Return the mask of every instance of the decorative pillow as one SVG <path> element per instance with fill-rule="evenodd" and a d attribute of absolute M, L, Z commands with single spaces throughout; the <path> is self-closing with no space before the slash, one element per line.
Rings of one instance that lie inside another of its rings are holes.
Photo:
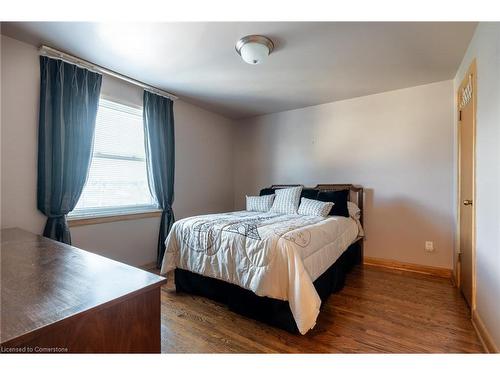
<path fill-rule="evenodd" d="M 275 190 L 277 189 L 269 188 L 264 188 L 260 190 L 260 196 L 275 194 Z"/>
<path fill-rule="evenodd" d="M 316 200 L 306 198 L 302 197 L 298 212 L 299 215 L 307 215 L 316 216 L 327 217 L 334 204 L 333 202 L 324 202 Z"/>
<path fill-rule="evenodd" d="M 265 212 L 269 211 L 273 204 L 273 202 L 275 198 L 275 194 L 270 194 L 272 195 L 256 196 L 246 196 L 246 210 L 249 211 L 258 211 Z"/>
<path fill-rule="evenodd" d="M 301 198 L 304 197 L 310 199 L 317 199 L 318 191 L 318 190 L 311 188 L 303 188 L 301 192 Z M 274 194 L 277 189 L 271 188 L 264 188 L 260 190 L 260 196 Z"/>
<path fill-rule="evenodd" d="M 348 200 L 350 191 L 347 189 L 345 190 L 320 192 L 318 195 L 318 200 L 325 202 L 333 202 L 334 204 L 329 214 L 330 215 L 349 217 L 349 213 L 347 205 Z"/>
<path fill-rule="evenodd" d="M 302 186 L 295 187 L 282 189 L 277 189 L 275 192 L 276 196 L 273 204 L 271 208 L 272 212 L 287 214 L 296 214 L 299 205 L 300 199 L 300 195 L 302 190 Z"/>
<path fill-rule="evenodd" d="M 317 199 L 318 191 L 319 190 L 308 188 L 306 188 L 302 190 L 301 194 L 301 198 L 306 198 L 315 200 Z"/>

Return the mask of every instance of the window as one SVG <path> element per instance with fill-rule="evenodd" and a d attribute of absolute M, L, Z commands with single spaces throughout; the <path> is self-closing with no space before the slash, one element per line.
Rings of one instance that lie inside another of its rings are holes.
<path fill-rule="evenodd" d="M 145 154 L 142 109 L 124 105 L 101 98 L 97 114 L 93 155 L 88 178 L 79 201 L 69 216 L 99 216 L 140 212 L 154 210 L 156 206 L 148 187 Z"/>

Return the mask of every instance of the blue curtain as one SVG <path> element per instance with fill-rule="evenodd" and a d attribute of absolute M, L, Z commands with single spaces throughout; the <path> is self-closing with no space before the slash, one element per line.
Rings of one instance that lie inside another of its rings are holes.
<path fill-rule="evenodd" d="M 159 207 L 162 211 L 157 248 L 157 266 L 160 267 L 165 250 L 165 240 L 174 221 L 174 217 L 172 206 L 174 195 L 174 170 L 175 166 L 174 129 L 173 101 L 165 97 L 157 95 L 144 90 L 143 99 L 143 118 L 145 138 L 146 159 L 148 172 L 148 181 L 151 194 L 155 197 Z"/>
<path fill-rule="evenodd" d="M 38 145 L 38 171 L 37 204 L 39 210 L 48 217 L 43 235 L 71 245 L 71 238 L 66 218 L 67 214 L 74 209 L 82 192 L 87 176 L 91 160 L 96 117 L 102 79 L 102 75 L 59 60 L 40 56 L 40 72 L 41 76 Z"/>

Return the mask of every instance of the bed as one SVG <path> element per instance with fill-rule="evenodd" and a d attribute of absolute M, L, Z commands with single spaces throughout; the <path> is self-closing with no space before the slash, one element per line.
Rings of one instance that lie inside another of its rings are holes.
<path fill-rule="evenodd" d="M 174 270 L 176 291 L 205 296 L 225 304 L 232 310 L 241 314 L 290 331 L 305 334 L 315 326 L 322 302 L 332 293 L 343 288 L 345 276 L 352 266 L 361 262 L 363 255 L 363 187 L 347 184 L 322 184 L 312 188 L 302 188 L 302 197 L 316 196 L 320 193 L 344 191 L 348 196 L 348 200 L 358 206 L 357 215 L 319 217 L 267 212 L 240 211 L 191 217 L 177 221 L 173 226 L 166 241 L 166 251 L 163 259 L 161 273 L 166 274 Z M 274 185 L 261 190 L 260 195 L 271 194 L 278 189 L 301 185 Z"/>

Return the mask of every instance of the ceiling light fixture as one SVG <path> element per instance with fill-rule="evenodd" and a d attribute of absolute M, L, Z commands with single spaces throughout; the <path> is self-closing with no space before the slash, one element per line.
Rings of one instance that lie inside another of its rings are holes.
<path fill-rule="evenodd" d="M 262 63 L 274 49 L 274 45 L 272 41 L 268 38 L 264 36 L 258 35 L 247 35 L 236 42 L 235 48 L 237 52 L 246 63 L 254 65 Z"/>

